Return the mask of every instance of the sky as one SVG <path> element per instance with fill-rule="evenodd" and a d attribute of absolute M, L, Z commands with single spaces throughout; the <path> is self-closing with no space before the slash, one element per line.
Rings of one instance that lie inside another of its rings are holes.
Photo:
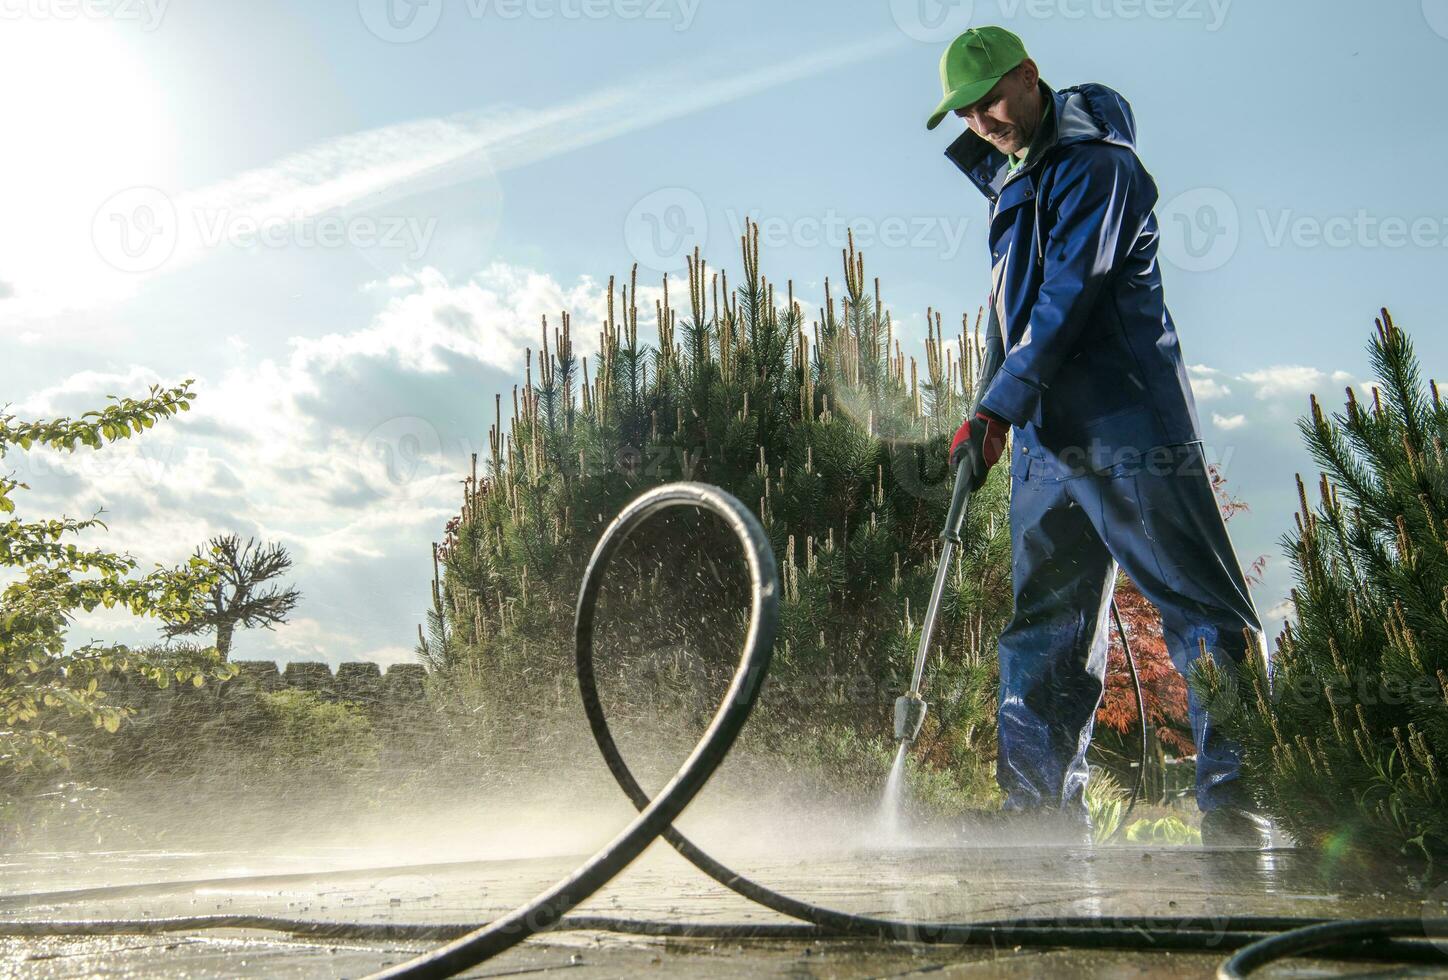
<path fill-rule="evenodd" d="M 484 452 L 495 392 L 510 396 L 543 318 L 571 312 L 579 353 L 595 351 L 608 279 L 639 263 L 645 311 L 665 272 L 676 282 L 695 244 L 714 267 L 739 274 L 738 238 L 747 217 L 760 223 L 765 276 L 793 282 L 809 313 L 840 275 L 846 228 L 852 228 L 908 352 L 922 358 L 926 309 L 973 317 L 988 291 L 987 202 L 942 154 L 964 124 L 952 117 L 928 132 L 943 47 L 963 29 L 993 22 L 1019 33 L 1052 87 L 1099 81 L 1124 94 L 1136 112 L 1139 154 L 1158 185 L 1163 284 L 1190 369 L 1207 453 L 1248 508 L 1228 523 L 1242 565 L 1267 558 L 1253 595 L 1271 636 L 1280 630 L 1292 577 L 1280 545 L 1297 505 L 1294 474 L 1317 478 L 1296 426 L 1313 391 L 1332 409 L 1372 381 L 1366 349 L 1380 306 L 1411 334 L 1430 378 L 1448 356 L 1439 320 L 1448 250 L 1447 131 L 1437 122 L 1448 77 L 1448 0 L 896 0 L 786 3 L 725 0 L 348 0 L 304 4 L 248 0 L 0 0 L 0 132 L 0 401 L 21 418 L 72 414 L 194 378 L 195 410 L 101 453 L 11 452 L 2 465 L 33 488 L 19 495 L 21 517 L 101 515 L 111 528 L 87 540 L 135 555 L 144 569 L 181 560 L 211 535 L 232 532 L 286 545 L 303 599 L 287 626 L 238 634 L 237 659 L 408 661 L 431 578 L 430 544 L 456 509 L 469 452 Z M 79 618 L 71 640 L 152 640 L 155 625 L 101 612 Z"/>

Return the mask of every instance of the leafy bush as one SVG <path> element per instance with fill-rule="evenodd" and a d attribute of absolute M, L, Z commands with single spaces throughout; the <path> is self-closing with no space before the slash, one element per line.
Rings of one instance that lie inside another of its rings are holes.
<path fill-rule="evenodd" d="M 117 675 L 135 674 L 162 688 L 173 682 L 203 684 L 206 677 L 228 677 L 230 672 L 213 651 L 193 648 L 144 652 L 117 645 L 89 643 L 67 650 L 66 637 L 74 612 L 119 607 L 169 623 L 181 623 L 196 615 L 216 572 L 208 560 L 197 555 L 181 566 L 134 576 L 138 563 L 133 557 L 63 542 L 64 538 L 105 524 L 97 518 L 26 520 L 13 516 L 0 526 L 0 565 L 9 580 L 0 597 L 0 793 L 15 793 L 26 778 L 69 765 L 70 730 L 76 722 L 114 733 L 128 714 L 107 699 L 107 689 Z M 147 399 L 121 399 L 101 410 L 86 412 L 78 419 L 23 421 L 10 414 L 0 415 L 0 458 L 16 446 L 25 451 L 38 446 L 75 451 L 77 444 L 99 450 L 104 444 L 142 433 L 157 421 L 188 409 L 194 396 L 187 383 L 165 391 L 154 385 Z M 16 514 L 15 492 L 30 486 L 10 477 L 0 477 L 0 513 Z"/>
<path fill-rule="evenodd" d="M 315 693 L 297 690 L 283 690 L 260 695 L 261 721 L 256 747 L 264 756 L 267 762 L 282 771 L 349 772 L 375 765 L 378 751 L 368 719 L 357 707 L 348 704 L 324 701 Z"/>
<path fill-rule="evenodd" d="M 1108 841 L 1116 834 L 1124 818 L 1130 796 L 1111 773 L 1102 769 L 1094 768 L 1086 788 L 1085 801 L 1092 823 L 1093 839 L 1100 844 Z"/>
<path fill-rule="evenodd" d="M 1172 845 L 1201 844 L 1201 832 L 1175 816 L 1166 816 L 1157 819 L 1143 818 L 1126 827 L 1124 837 L 1130 843 L 1154 845 Z"/>
<path fill-rule="evenodd" d="M 128 723 L 113 735 L 78 731 L 72 741 L 75 787 L 45 785 L 16 811 L 33 841 L 39 831 L 55 839 L 67 834 L 109 843 L 155 846 L 178 834 L 193 842 L 227 839 L 248 831 L 271 838 L 315 828 L 319 807 L 330 812 L 332 829 L 340 831 L 343 817 L 365 813 L 391 800 L 386 781 L 379 781 L 382 746 L 371 718 L 361 707 L 300 690 L 260 691 L 244 678 L 199 689 L 188 687 L 163 698 L 135 684 L 117 684 L 113 700 L 129 715 Z M 106 820 L 65 820 L 67 813 L 83 815 L 104 812 Z"/>

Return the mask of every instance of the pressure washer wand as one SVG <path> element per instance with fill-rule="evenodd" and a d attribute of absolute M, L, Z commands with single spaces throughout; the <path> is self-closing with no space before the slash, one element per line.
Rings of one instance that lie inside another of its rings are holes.
<path fill-rule="evenodd" d="M 933 641 L 943 594 L 968 507 L 972 474 L 966 461 L 957 466 L 951 504 L 941 536 L 942 546 L 939 563 L 924 621 L 910 685 L 908 692 L 897 699 L 894 708 L 894 733 L 896 741 L 908 744 L 914 742 L 919 735 L 928 707 L 920 693 L 927 656 Z M 985 357 L 976 389 L 972 416 L 978 411 L 981 399 L 1004 358 L 1004 344 L 992 302 L 987 331 Z"/>

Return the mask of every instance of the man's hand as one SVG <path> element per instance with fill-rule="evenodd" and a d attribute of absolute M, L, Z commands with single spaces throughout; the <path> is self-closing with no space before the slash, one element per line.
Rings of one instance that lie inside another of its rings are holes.
<path fill-rule="evenodd" d="M 989 468 L 1000 458 L 1009 429 L 1009 423 L 982 411 L 964 422 L 957 431 L 950 449 L 949 461 L 952 469 L 965 461 L 971 468 L 970 488 L 973 493 L 984 484 Z"/>

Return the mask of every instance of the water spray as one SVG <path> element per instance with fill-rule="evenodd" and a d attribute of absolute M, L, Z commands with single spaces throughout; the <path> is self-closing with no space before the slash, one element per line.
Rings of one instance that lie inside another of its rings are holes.
<path fill-rule="evenodd" d="M 1391 937 L 1448 937 L 1448 919 L 1387 919 L 1344 922 L 1298 917 L 1226 916 L 1132 916 L 1110 919 L 1097 915 L 959 922 L 890 919 L 826 907 L 776 892 L 719 862 L 682 835 L 673 823 L 728 754 L 761 691 L 772 653 L 779 617 L 780 581 L 767 535 L 750 509 L 721 489 L 693 482 L 654 487 L 633 501 L 605 531 L 584 574 L 575 621 L 576 668 L 585 716 L 610 772 L 639 813 L 611 842 L 554 885 L 501 917 L 481 925 L 414 923 L 324 923 L 268 916 L 216 915 L 118 920 L 0 922 L 0 936 L 153 934 L 214 928 L 283 930 L 303 935 L 395 942 L 401 939 L 447 940 L 445 945 L 374 974 L 368 980 L 450 977 L 488 960 L 539 933 L 555 929 L 585 929 L 654 936 L 818 940 L 831 937 L 999 948 L 1237 952 L 1218 969 L 1220 978 L 1242 977 L 1278 957 L 1306 952 L 1395 963 L 1442 962 L 1443 951 L 1429 944 L 1393 942 Z M 674 506 L 706 510 L 725 520 L 742 545 L 752 587 L 749 627 L 734 677 L 706 731 L 674 777 L 652 798 L 638 783 L 614 739 L 595 681 L 593 639 L 596 604 L 608 564 L 624 540 L 650 517 Z M 572 916 L 567 913 L 598 891 L 659 837 L 720 885 L 797 923 L 680 923 L 601 916 Z M 902 729 L 914 739 L 924 712 L 916 680 Z M 178 891 L 211 882 L 169 882 Z M 148 895 L 168 888 L 168 884 L 142 885 Z"/>
<path fill-rule="evenodd" d="M 923 624 L 909 688 L 894 703 L 894 738 L 898 745 L 882 804 L 884 821 L 888 829 L 895 830 L 906 755 L 909 748 L 919 736 L 929 707 L 922 694 L 925 664 L 933 641 L 945 587 L 956 550 L 961 543 L 961 534 L 970 500 L 973 471 L 968 457 L 957 466 L 950 507 L 940 537 L 942 543 L 939 562 Z M 1123 649 L 1133 688 L 1141 733 L 1138 763 L 1128 804 L 1121 821 L 1122 827 L 1139 800 L 1148 756 L 1148 724 L 1139 677 L 1124 626 L 1113 596 L 1111 610 Z M 980 411 L 984 395 L 1004 359 L 1004 347 L 999 322 L 992 309 L 987 328 L 985 350 L 970 416 Z"/>

